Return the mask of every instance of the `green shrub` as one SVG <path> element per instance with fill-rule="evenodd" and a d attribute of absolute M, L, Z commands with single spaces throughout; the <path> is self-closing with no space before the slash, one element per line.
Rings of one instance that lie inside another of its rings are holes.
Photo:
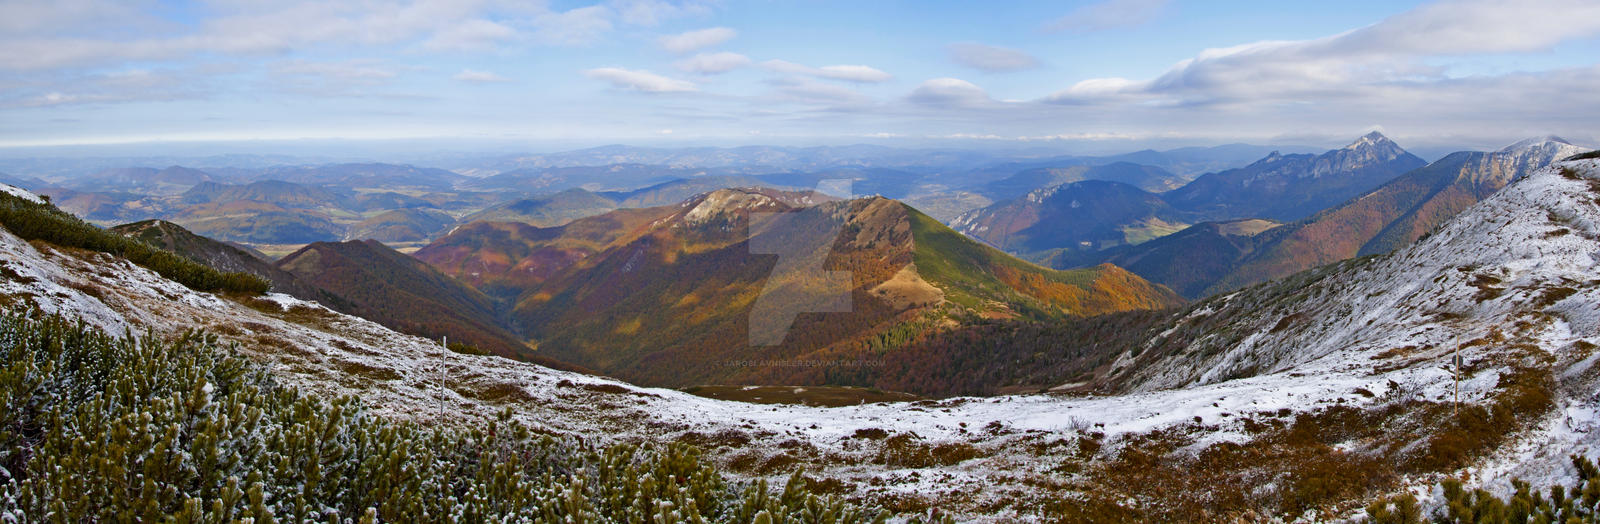
<path fill-rule="evenodd" d="M 1376 500 L 1366 508 L 1369 521 L 1373 524 L 1423 524 L 1422 511 L 1415 497 L 1410 494 L 1404 494 L 1396 497 L 1386 497 Z"/>
<path fill-rule="evenodd" d="M 447 348 L 456 353 L 471 355 L 477 355 L 482 356 L 491 355 L 492 353 L 477 346 L 471 344 L 459 342 L 449 342 Z"/>
<path fill-rule="evenodd" d="M 1600 522 L 1600 463 L 1573 455 L 1571 459 L 1579 474 L 1577 482 L 1569 487 L 1556 485 L 1549 487 L 1549 498 L 1531 488 L 1529 483 L 1519 480 L 1512 481 L 1514 491 L 1508 499 L 1502 499 L 1483 489 L 1466 490 L 1459 480 L 1449 479 L 1443 482 L 1444 504 L 1436 513 L 1436 521 L 1461 524 L 1496 523 L 1555 523 L 1588 524 Z"/>
<path fill-rule="evenodd" d="M 194 290 L 212 292 L 232 292 L 258 295 L 266 292 L 271 284 L 265 280 L 249 273 L 225 273 L 178 255 L 97 227 L 47 204 L 39 204 L 8 194 L 0 193 L 0 225 L 19 237 L 28 240 L 38 240 L 62 246 L 118 255 Z"/>
<path fill-rule="evenodd" d="M 693 447 L 681 444 L 597 447 L 537 433 L 511 419 L 509 413 L 469 428 L 391 420 L 373 415 L 355 398 L 322 399 L 277 385 L 264 368 L 216 348 L 215 339 L 194 331 L 169 341 L 147 336 L 120 339 L 55 317 L 33 318 L 14 312 L 0 314 L 0 487 L 0 519 L 9 522 L 188 522 L 279 521 L 506 522 L 859 522 L 883 520 L 837 500 L 811 495 L 798 475 L 779 493 L 762 483 L 740 487 L 724 479 Z"/>

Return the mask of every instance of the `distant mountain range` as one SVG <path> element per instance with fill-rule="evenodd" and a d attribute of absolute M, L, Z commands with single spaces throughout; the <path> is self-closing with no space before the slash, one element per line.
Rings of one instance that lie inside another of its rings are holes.
<path fill-rule="evenodd" d="M 207 172 L 180 166 L 171 166 L 163 169 L 136 167 L 105 170 L 73 181 L 72 187 L 82 190 L 91 190 L 101 192 L 121 192 L 154 195 L 168 195 L 181 193 L 198 184 L 217 181 L 221 179 Z"/>
<path fill-rule="evenodd" d="M 978 192 L 996 201 L 1007 200 L 1019 197 L 1037 189 L 1054 187 L 1063 184 L 1089 180 L 1118 182 L 1134 186 L 1146 191 L 1157 193 L 1181 187 L 1187 180 L 1158 167 L 1128 162 L 1116 162 L 1111 164 L 1058 167 L 1041 167 L 1022 170 L 1007 178 L 986 184 Z"/>
<path fill-rule="evenodd" d="M 1284 221 L 1297 220 L 1362 194 L 1406 172 L 1427 164 L 1422 159 L 1410 154 L 1381 134 L 1374 132 L 1358 139 L 1346 147 L 1317 155 L 1281 155 L 1276 152 L 1246 167 L 1202 175 L 1190 183 L 1162 195 L 1172 206 L 1212 220 L 1252 217 Z"/>
<path fill-rule="evenodd" d="M 1106 156 L 1047 155 L 1037 151 L 999 152 L 890 148 L 875 146 L 697 148 L 663 149 L 614 146 L 552 154 L 493 157 L 450 155 L 452 169 L 383 163 L 313 163 L 288 157 L 153 157 L 144 160 L 169 167 L 118 167 L 116 162 L 140 162 L 136 159 L 0 159 L 0 163 L 29 174 L 0 179 L 51 196 L 66 210 L 105 225 L 152 219 L 166 219 L 211 237 L 250 244 L 280 255 L 304 242 L 367 238 L 410 244 L 431 240 L 451 226 L 482 220 L 515 220 L 546 227 L 614 209 L 674 204 L 693 195 L 724 187 L 814 188 L 823 181 L 847 180 L 850 195 L 881 195 L 906 201 L 942 220 L 1048 185 L 1083 180 L 1115 180 L 1158 191 L 1183 184 L 1200 169 L 1241 165 L 1264 146 L 1235 145 Z M 445 215 L 456 218 L 453 224 L 440 226 Z"/>
<path fill-rule="evenodd" d="M 1555 136 L 1524 141 L 1494 152 L 1459 152 L 1397 177 L 1372 190 L 1310 217 L 1276 228 L 1239 230 L 1227 224 L 1204 223 L 1147 243 L 1056 261 L 1058 268 L 1111 262 L 1195 298 L 1287 276 L 1304 270 L 1358 256 L 1385 253 L 1416 241 L 1466 208 L 1492 194 L 1524 174 L 1585 150 Z"/>
<path fill-rule="evenodd" d="M 696 195 L 724 188 L 772 186 L 767 182 L 753 176 L 712 176 L 673 180 L 630 191 L 594 192 L 579 188 L 500 203 L 462 218 L 462 224 L 482 221 L 519 222 L 539 227 L 559 226 L 577 219 L 598 215 L 615 209 L 652 207 L 677 204 Z"/>
<path fill-rule="evenodd" d="M 1280 222 L 1297 220 L 1370 190 L 1425 163 L 1379 133 L 1373 133 L 1359 138 L 1346 147 L 1319 154 L 1281 154 L 1275 151 L 1248 166 L 1201 175 L 1190 182 L 1163 192 L 1154 192 L 1120 181 L 1093 183 L 1076 182 L 1033 190 L 1025 195 L 958 216 L 949 223 L 959 231 L 1021 256 L 1052 264 L 1070 264 L 1084 254 L 1156 239 L 1198 222 L 1258 218 Z M 1160 177 L 1165 185 L 1177 184 L 1172 178 Z"/>
<path fill-rule="evenodd" d="M 435 238 L 456 224 L 456 219 L 448 214 L 434 209 L 414 208 L 401 208 L 382 212 L 353 224 L 346 229 L 343 238 L 347 240 L 355 240 L 366 239 L 389 243 L 406 243 L 425 242 Z"/>

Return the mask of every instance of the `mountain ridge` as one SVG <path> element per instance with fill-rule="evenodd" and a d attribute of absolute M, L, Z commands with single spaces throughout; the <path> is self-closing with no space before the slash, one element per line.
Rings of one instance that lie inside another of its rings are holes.
<path fill-rule="evenodd" d="M 1361 519 L 1361 508 L 1384 494 L 1415 490 L 1424 509 L 1445 504 L 1433 483 L 1456 478 L 1466 486 L 1502 489 L 1514 477 L 1545 487 L 1571 476 L 1569 456 L 1596 453 L 1596 340 L 1600 340 L 1600 282 L 1593 279 L 1600 249 L 1600 162 L 1581 159 L 1532 173 L 1457 216 L 1424 241 L 1392 254 L 1350 261 L 1193 305 L 1178 312 L 1148 339 L 1124 349 L 1102 374 L 1105 396 L 1022 395 L 822 408 L 720 401 L 495 358 L 455 354 L 435 344 L 278 294 L 246 301 L 193 291 L 113 256 L 85 255 L 0 234 L 0 295 L 114 331 L 171 335 L 208 325 L 239 354 L 261 363 L 273 379 L 315 395 L 359 397 L 364 413 L 432 425 L 495 427 L 494 420 L 523 420 L 540 435 L 585 436 L 587 442 L 684 442 L 702 444 L 706 458 L 749 465 L 748 478 L 772 481 L 800 469 L 851 500 L 938 507 L 956 518 L 1037 518 L 1044 520 L 1110 514 L 1158 522 L 1197 514 Z M 1076 497 L 1071 508 L 1029 504 L 996 516 L 993 508 L 1021 497 Z M 1196 502 L 1171 488 L 1173 479 L 1223 495 Z M 1285 479 L 1271 497 L 1251 497 L 1261 478 Z M 1457 349 L 1462 357 L 1459 405 L 1451 400 Z M 1069 488 L 1042 483 L 1066 471 L 1077 472 Z"/>
<path fill-rule="evenodd" d="M 318 242 L 309 244 L 277 261 L 274 266 L 318 287 L 330 291 L 347 301 L 351 313 L 401 331 L 435 339 L 444 336 L 498 355 L 535 360 L 518 336 L 503 327 L 497 301 L 423 263 L 373 240 L 343 242 Z"/>
<path fill-rule="evenodd" d="M 730 188 L 706 193 L 674 206 L 616 211 L 552 228 L 535 228 L 524 224 L 482 222 L 465 225 L 417 252 L 415 256 L 496 296 L 514 300 L 513 317 L 517 329 L 532 338 L 542 355 L 652 383 L 663 381 L 754 380 L 765 371 L 690 364 L 750 352 L 775 358 L 796 358 L 825 347 L 857 347 L 868 336 L 883 336 L 909 322 L 941 323 L 946 315 L 1045 318 L 1177 305 L 1178 295 L 1115 267 L 1062 273 L 1025 262 L 966 238 L 900 202 L 880 197 L 841 201 L 823 195 L 758 188 Z M 764 292 L 799 293 L 775 302 L 804 304 L 827 298 L 825 271 L 817 274 L 778 264 L 786 258 L 763 254 L 767 244 L 836 272 L 845 270 L 855 277 L 841 292 L 851 296 L 851 314 L 800 312 L 789 339 L 772 348 L 750 348 L 750 321 Z M 837 238 L 827 239 L 829 228 L 837 228 Z"/>
<path fill-rule="evenodd" d="M 1173 233 L 1193 224 L 1255 218 L 1284 222 L 1295 221 L 1369 191 L 1402 173 L 1426 163 L 1379 133 L 1368 133 L 1342 148 L 1316 154 L 1283 155 L 1276 150 L 1244 167 L 1204 174 L 1181 186 L 1159 193 L 1112 185 L 1089 186 L 1073 184 L 1036 190 L 1020 198 L 999 202 L 960 215 L 950 221 L 953 228 L 1010 252 L 1038 261 L 1093 259 L 1093 253 L 1123 245 L 1137 244 Z M 1116 212 L 1089 217 L 1080 207 L 1084 202 L 1117 200 Z M 1047 200 L 1064 186 L 1075 190 L 1078 197 Z M 1098 187 L 1103 194 L 1092 193 Z"/>

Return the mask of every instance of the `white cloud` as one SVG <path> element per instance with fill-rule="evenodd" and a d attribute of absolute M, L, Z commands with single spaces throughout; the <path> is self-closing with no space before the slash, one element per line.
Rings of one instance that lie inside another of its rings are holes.
<path fill-rule="evenodd" d="M 1095 31 L 1140 25 L 1156 17 L 1166 8 L 1170 0 L 1106 0 L 1099 3 L 1082 7 L 1045 25 L 1047 31 Z"/>
<path fill-rule="evenodd" d="M 1092 99 L 1106 99 L 1141 89 L 1143 84 L 1132 80 L 1121 78 L 1097 78 L 1080 81 L 1067 89 L 1049 96 L 1048 100 L 1056 102 L 1069 103 L 1073 101 L 1086 101 Z"/>
<path fill-rule="evenodd" d="M 750 65 L 752 61 L 746 56 L 730 52 L 719 52 L 717 53 L 702 53 L 676 63 L 675 66 L 681 70 L 701 74 L 720 74 Z"/>
<path fill-rule="evenodd" d="M 971 42 L 950 44 L 947 49 L 951 60 L 960 65 L 989 72 L 1007 72 L 1018 71 L 1037 67 L 1039 63 L 1037 59 L 1027 53 L 1014 49 Z"/>
<path fill-rule="evenodd" d="M 1523 52 L 1545 50 L 1561 42 L 1600 33 L 1600 4 L 1589 0 L 1525 0 L 1514 2 L 1487 0 L 1460 0 L 1436 2 L 1392 17 L 1376 24 L 1323 40 L 1330 52 L 1382 54 L 1396 51 L 1417 54 L 1449 55 L 1474 53 Z"/>
<path fill-rule="evenodd" d="M 724 27 L 714 27 L 705 29 L 690 31 L 674 35 L 661 36 L 658 40 L 659 45 L 667 51 L 680 54 L 684 54 L 719 45 L 737 36 L 737 31 Z"/>
<path fill-rule="evenodd" d="M 872 67 L 861 65 L 834 65 L 819 67 L 812 67 L 781 60 L 769 60 L 760 64 L 765 68 L 782 73 L 801 74 L 821 78 L 863 83 L 878 83 L 888 81 L 894 77 L 890 74 Z"/>
<path fill-rule="evenodd" d="M 582 45 L 595 42 L 613 29 L 612 19 L 616 14 L 604 6 L 589 6 L 569 10 L 564 12 L 554 12 L 543 14 L 534 18 L 533 23 L 535 40 L 541 43 L 556 45 Z"/>
<path fill-rule="evenodd" d="M 493 21 L 478 19 L 471 19 L 441 29 L 422 44 L 425 49 L 441 51 L 478 51 L 491 49 L 498 45 L 515 37 L 517 33 L 515 29 Z"/>
<path fill-rule="evenodd" d="M 927 80 L 914 89 L 907 98 L 913 102 L 926 105 L 945 107 L 976 107 L 990 104 L 995 101 L 981 87 L 963 80 L 945 77 Z"/>
<path fill-rule="evenodd" d="M 293 60 L 280 63 L 273 68 L 274 74 L 313 77 L 348 83 L 377 83 L 394 78 L 398 74 L 394 69 L 373 61 L 357 60 L 338 62 L 315 62 L 303 60 Z"/>
<path fill-rule="evenodd" d="M 150 36 L 139 37 L 91 32 L 82 33 L 66 32 L 39 37 L 0 38 L 0 67 L 15 69 L 36 69 L 133 60 L 167 60 L 200 53 L 241 54 L 283 53 L 319 43 L 341 43 L 361 45 L 390 45 L 429 38 L 484 18 L 486 11 L 475 5 L 438 0 L 396 1 L 391 0 L 357 4 L 332 2 L 232 3 L 215 6 L 215 16 L 203 19 L 186 33 L 181 26 L 162 32 L 144 32 Z"/>
<path fill-rule="evenodd" d="M 836 84 L 816 81 L 805 77 L 787 77 L 768 80 L 767 83 L 773 87 L 781 101 L 812 105 L 819 105 L 837 108 L 860 107 L 871 104 L 870 98 L 850 88 Z"/>
<path fill-rule="evenodd" d="M 0 91 L 0 108 L 61 106 L 76 104 L 153 102 L 200 98 L 209 94 L 208 75 L 196 70 L 159 70 L 133 69 L 107 73 L 80 75 L 69 75 L 49 81 L 19 79 L 7 83 Z"/>
<path fill-rule="evenodd" d="M 657 0 L 613 0 L 611 3 L 619 14 L 621 21 L 626 24 L 650 27 L 655 26 L 665 20 L 687 16 L 708 14 L 711 10 L 711 6 L 706 2 L 695 0 L 676 2 Z"/>
<path fill-rule="evenodd" d="M 832 65 L 821 67 L 815 75 L 826 78 L 856 82 L 871 83 L 883 82 L 892 79 L 892 75 L 880 70 L 865 65 Z"/>
<path fill-rule="evenodd" d="M 1071 104 L 1116 100 L 1168 105 L 1324 101 L 1369 98 L 1377 94 L 1459 87 L 1461 79 L 1450 75 L 1448 69 L 1429 62 L 1429 58 L 1475 54 L 1539 51 L 1571 39 L 1600 34 L 1600 4 L 1570 0 L 1524 1 L 1513 6 L 1490 0 L 1463 0 L 1430 4 L 1359 29 L 1313 40 L 1260 42 L 1202 51 L 1194 58 L 1183 60 L 1161 75 L 1144 82 L 1121 78 L 1089 79 L 1046 97 L 1048 101 Z"/>
<path fill-rule="evenodd" d="M 465 69 L 451 77 L 455 80 L 470 83 L 484 84 L 485 83 L 500 83 L 509 82 L 509 79 L 493 72 Z"/>
<path fill-rule="evenodd" d="M 362 59 L 323 62 L 296 59 L 277 62 L 270 66 L 270 88 L 282 92 L 322 97 L 416 96 L 387 93 L 382 90 L 391 87 L 403 72 L 420 68 L 398 65 L 378 60 Z"/>
<path fill-rule="evenodd" d="M 585 70 L 583 73 L 586 77 L 607 82 L 617 88 L 652 93 L 690 92 L 697 91 L 697 87 L 691 82 L 669 78 L 645 71 L 639 71 L 610 67 Z"/>
<path fill-rule="evenodd" d="M 153 21 L 139 10 L 139 3 L 110 0 L 54 0 L 50 1 L 4 0 L 0 2 L 0 25 L 0 34 L 12 35 L 23 34 L 49 34 L 67 31 L 100 30 L 115 28 L 127 29 L 132 25 L 154 25 Z"/>
<path fill-rule="evenodd" d="M 412 47 L 426 51 L 486 51 L 510 44 L 583 45 L 597 41 L 621 26 L 653 26 L 667 19 L 710 12 L 710 4 L 702 1 L 618 0 L 561 11 L 550 10 L 546 2 L 513 2 L 501 0 L 365 0 L 358 2 L 326 2 L 313 0 L 255 1 L 220 1 L 206 5 L 203 18 L 192 24 L 177 24 L 108 0 L 63 0 L 48 2 L 0 1 L 0 69 L 33 70 L 181 59 L 207 54 L 230 55 L 262 55 L 283 54 L 328 45 Z"/>

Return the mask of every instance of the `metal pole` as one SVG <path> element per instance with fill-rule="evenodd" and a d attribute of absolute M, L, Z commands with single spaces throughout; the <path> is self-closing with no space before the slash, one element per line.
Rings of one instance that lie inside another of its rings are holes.
<path fill-rule="evenodd" d="M 436 365 L 437 374 L 436 379 L 437 394 L 439 399 L 439 409 L 436 420 L 443 421 L 445 408 L 444 385 L 444 363 L 442 358 Z M 441 344 L 446 351 L 449 351 L 447 339 L 447 336 L 441 336 Z"/>

